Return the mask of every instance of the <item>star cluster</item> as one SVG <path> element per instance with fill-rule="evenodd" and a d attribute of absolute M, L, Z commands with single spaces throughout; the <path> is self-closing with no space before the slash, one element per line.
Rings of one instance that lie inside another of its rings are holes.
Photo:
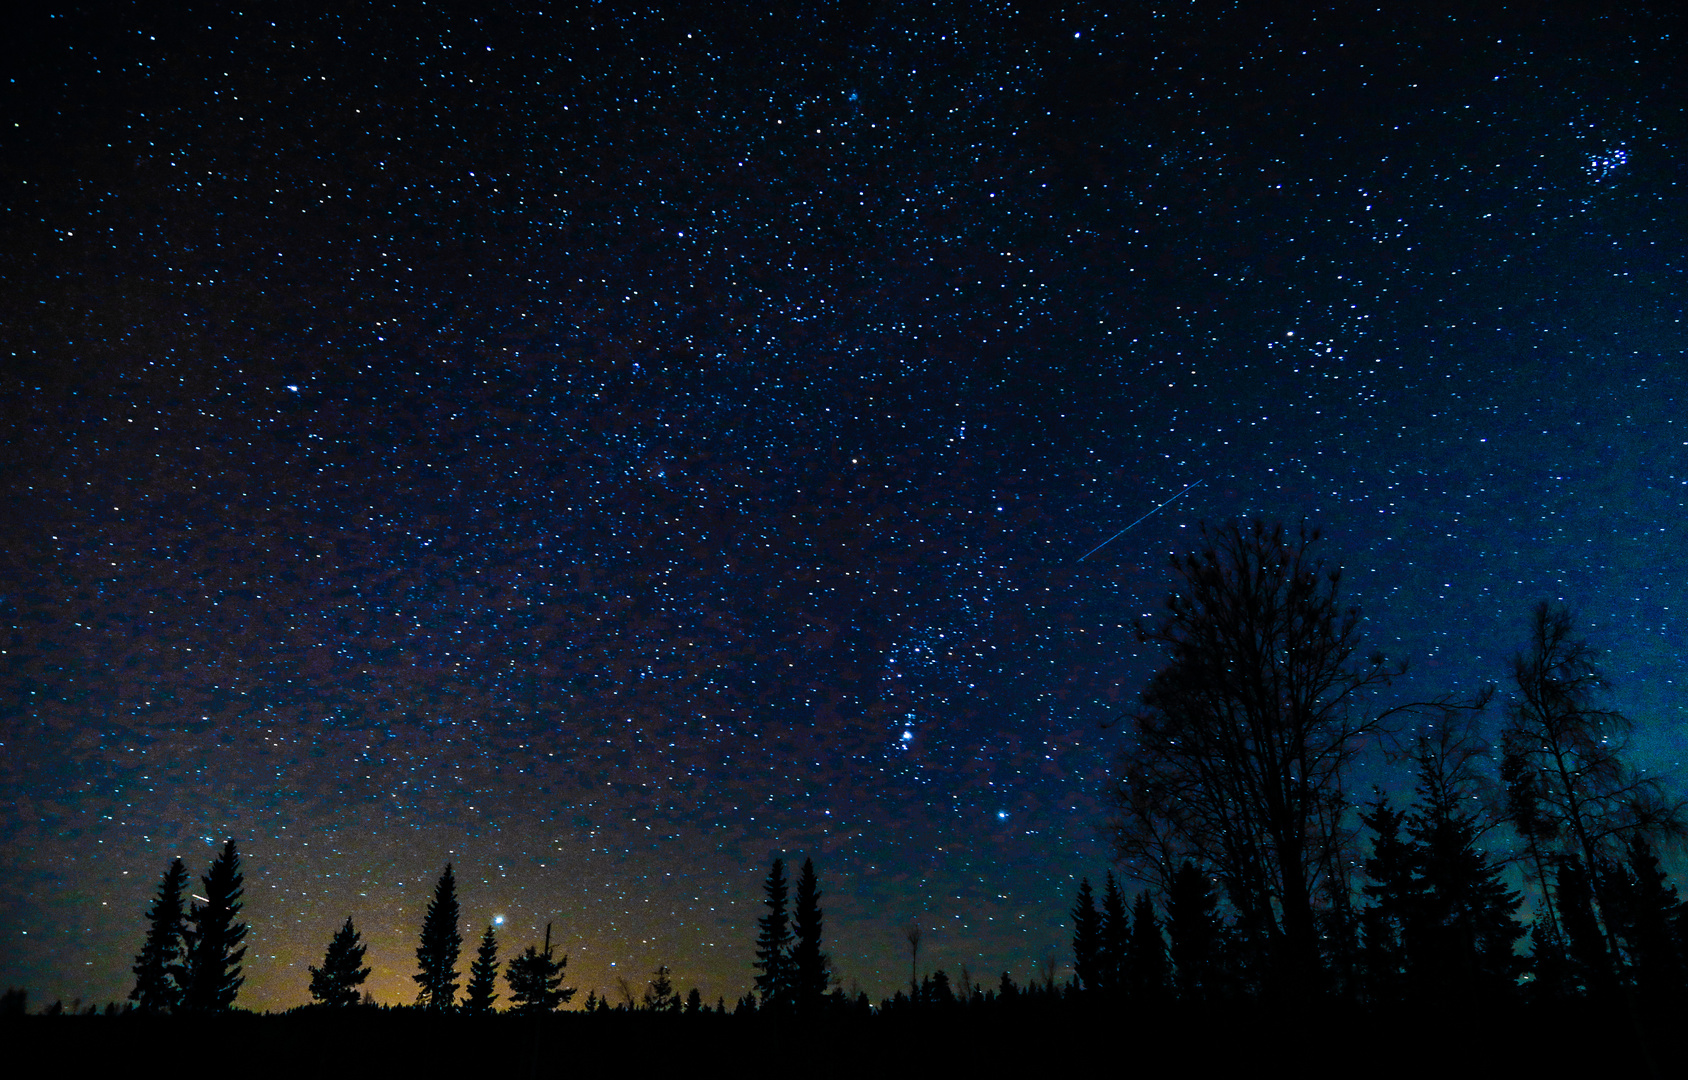
<path fill-rule="evenodd" d="M 921 918 L 932 965 L 1023 973 L 1057 950 L 1076 879 L 1106 865 L 1099 798 L 1118 719 L 1155 665 L 1129 628 L 1156 611 L 1199 520 L 1253 515 L 1325 525 L 1374 644 L 1414 665 L 1402 692 L 1469 691 L 1500 678 L 1538 597 L 1579 607 L 1658 768 L 1681 758 L 1684 522 L 1683 134 L 1673 21 L 1644 12 L 1593 17 L 1196 5 L 794 5 L 766 14 L 659 5 L 540 14 L 509 8 L 129 9 L 40 15 L 17 31 L 0 165 L 7 502 L 0 567 L 3 978 L 47 995 L 122 998 L 150 892 L 174 854 L 200 873 L 225 836 L 241 845 L 253 931 L 242 1004 L 276 1009 L 305 1001 L 306 972 L 347 914 L 365 931 L 379 1000 L 409 1001 L 420 913 L 443 863 L 456 864 L 469 939 L 496 916 L 507 953 L 557 923 L 581 994 L 667 965 L 711 1000 L 745 991 L 760 881 L 773 854 L 817 858 L 836 970 L 877 997 L 904 978 L 903 924 Z M 1109 534 L 1198 479 L 1202 484 L 1082 562 Z"/>

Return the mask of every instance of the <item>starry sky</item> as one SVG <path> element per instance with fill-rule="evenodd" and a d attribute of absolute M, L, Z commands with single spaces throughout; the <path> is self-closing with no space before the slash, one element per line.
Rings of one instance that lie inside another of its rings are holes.
<path fill-rule="evenodd" d="M 761 881 L 773 856 L 817 860 L 836 971 L 878 1000 L 907 978 L 906 923 L 923 924 L 922 967 L 1024 978 L 1065 943 L 1077 878 L 1106 870 L 1102 792 L 1123 716 L 1159 659 L 1129 628 L 1157 611 L 1201 522 L 1253 515 L 1323 526 L 1371 645 L 1412 666 L 1393 694 L 1467 693 L 1504 678 L 1537 599 L 1563 600 L 1602 649 L 1644 765 L 1670 770 L 1688 750 L 1681 690 L 1688 554 L 1682 22 L 1669 4 L 1489 12 L 1490 5 L 1272 5 L 1198 2 L 562 6 L 543 14 L 502 5 L 81 5 L 33 14 L 7 31 L 0 138 L 0 477 L 0 979 L 39 1000 L 123 998 L 151 896 L 170 857 L 202 874 L 225 836 L 240 845 L 252 926 L 241 1005 L 279 1009 L 306 1002 L 307 971 L 349 914 L 369 942 L 376 999 L 410 1001 L 421 912 L 445 861 L 458 872 L 467 954 L 494 916 L 508 956 L 555 926 L 581 997 L 665 965 L 712 1000 L 747 990 Z M 1196 481 L 1186 494 L 1082 561 L 1105 538 Z"/>

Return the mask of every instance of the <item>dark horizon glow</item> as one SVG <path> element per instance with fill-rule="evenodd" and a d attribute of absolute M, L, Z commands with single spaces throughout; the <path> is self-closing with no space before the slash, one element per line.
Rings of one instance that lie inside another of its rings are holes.
<path fill-rule="evenodd" d="M 1121 717 L 1158 663 L 1130 628 L 1155 616 L 1202 522 L 1254 516 L 1322 527 L 1372 646 L 1410 663 L 1403 700 L 1503 683 L 1538 599 L 1567 602 L 1607 657 L 1614 705 L 1641 724 L 1640 762 L 1662 772 L 1684 760 L 1685 494 L 1684 137 L 1669 15 L 1312 11 L 1199 3 L 1176 8 L 942 6 L 878 15 L 828 3 L 770 16 L 648 6 L 637 13 L 99 11 L 32 16 L 14 29 L 0 180 L 7 513 L 0 532 L 0 982 L 51 999 L 124 1000 L 158 878 L 178 854 L 198 881 L 225 837 L 240 845 L 251 925 L 243 1007 L 292 1007 L 347 915 L 364 935 L 377 1000 L 410 1001 L 421 912 L 445 862 L 456 866 L 466 952 L 495 919 L 505 959 L 554 926 L 577 1002 L 665 965 L 712 1003 L 747 990 L 761 883 L 773 856 L 816 860 L 835 969 L 879 1001 L 908 979 L 907 921 L 922 919 L 922 967 L 1026 978 L 1052 952 L 1065 964 L 1076 884 L 1108 869 L 1101 796 Z M 1380 766 L 1354 792 L 1398 782 Z"/>

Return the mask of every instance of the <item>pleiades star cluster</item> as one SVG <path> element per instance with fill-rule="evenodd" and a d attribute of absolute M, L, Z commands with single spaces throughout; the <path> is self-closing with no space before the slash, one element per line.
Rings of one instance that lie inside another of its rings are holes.
<path fill-rule="evenodd" d="M 774 856 L 816 859 L 835 971 L 878 1001 L 908 979 L 907 924 L 922 925 L 921 966 L 989 982 L 1067 963 L 1071 896 L 1108 867 L 1103 786 L 1135 696 L 1160 659 L 1132 635 L 1174 585 L 1167 558 L 1195 549 L 1200 522 L 1252 516 L 1320 526 L 1372 646 L 1412 665 L 1394 694 L 1469 693 L 1503 679 L 1539 598 L 1576 607 L 1656 772 L 1682 761 L 1685 537 L 1683 23 L 1671 5 L 1490 11 L 1499 5 L 1275 5 L 1182 4 L 416 5 L 89 5 L 27 15 L 8 29 L 0 129 L 0 381 L 5 397 L 0 535 L 0 979 L 45 1002 L 123 1000 L 159 876 L 178 854 L 197 877 L 229 836 L 243 855 L 250 936 L 240 1006 L 278 1010 L 307 1001 L 308 972 L 347 915 L 365 935 L 376 1000 L 411 1001 L 421 912 L 446 861 L 458 874 L 467 955 L 489 922 L 508 957 L 553 927 L 581 1000 L 669 965 L 679 987 L 731 1002 L 748 988 L 760 885 Z M 1397 780 L 1382 762 L 1354 780 L 1356 800 Z M 1195 487 L 1085 558 L 1110 535 L 1193 483 Z"/>

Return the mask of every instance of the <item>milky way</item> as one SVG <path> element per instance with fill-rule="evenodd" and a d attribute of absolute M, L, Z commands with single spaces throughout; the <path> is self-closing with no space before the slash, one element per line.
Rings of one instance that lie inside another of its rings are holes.
<path fill-rule="evenodd" d="M 1200 522 L 1242 515 L 1323 525 L 1372 643 L 1413 666 L 1401 693 L 1469 692 L 1502 678 L 1539 597 L 1578 607 L 1658 769 L 1681 758 L 1685 530 L 1683 88 L 1667 18 L 1478 19 L 1462 9 L 1271 16 L 1259 5 L 1076 6 L 1037 16 L 981 3 L 884 11 L 813 3 L 776 15 L 467 12 L 109 12 L 40 16 L 13 29 L 1 158 L 6 508 L 0 569 L 4 685 L 0 978 L 42 997 L 122 998 L 151 892 L 174 854 L 200 874 L 225 836 L 241 846 L 253 927 L 242 1005 L 279 1008 L 306 1001 L 306 972 L 348 914 L 369 939 L 377 999 L 409 1001 L 420 912 L 445 861 L 457 867 L 469 940 L 497 914 L 507 955 L 557 923 L 580 994 L 665 965 L 712 1000 L 746 990 L 760 882 L 773 855 L 817 859 L 835 968 L 878 999 L 906 976 L 905 923 L 927 927 L 923 961 L 984 979 L 1065 955 L 1072 892 L 1108 866 L 1100 797 L 1120 718 L 1157 662 L 1129 628 L 1156 611 Z M 1195 481 L 1200 485 L 1084 560 L 1107 537 Z"/>

